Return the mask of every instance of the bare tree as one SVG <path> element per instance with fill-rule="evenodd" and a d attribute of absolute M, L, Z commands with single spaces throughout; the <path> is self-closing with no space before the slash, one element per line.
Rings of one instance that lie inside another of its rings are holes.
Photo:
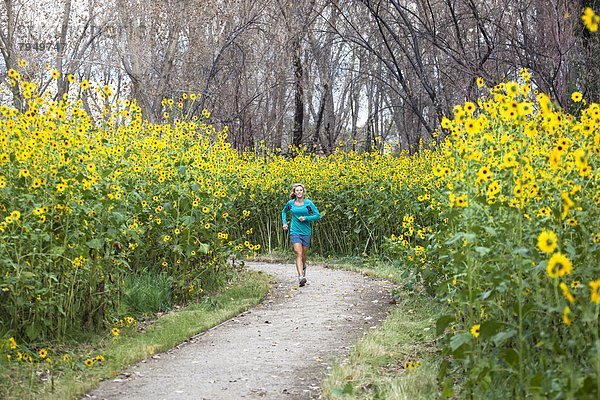
<path fill-rule="evenodd" d="M 580 90 L 593 102 L 600 96 L 599 35 L 591 35 L 582 25 L 580 15 L 584 6 L 598 6 L 598 0 L 580 0 L 576 2 L 529 0 L 309 0 L 300 2 L 291 0 L 135 0 L 39 1 L 5 0 L 0 5 L 0 50 L 6 69 L 18 69 L 17 60 L 22 57 L 36 62 L 21 70 L 27 78 L 40 80 L 40 91 L 51 91 L 56 98 L 72 93 L 72 76 L 110 86 L 118 97 L 134 97 L 149 121 L 164 119 L 163 98 L 185 99 L 184 93 L 200 93 L 202 98 L 184 105 L 186 116 L 199 115 L 205 107 L 212 111 L 211 123 L 230 126 L 230 142 L 239 150 L 264 146 L 287 153 L 287 145 L 305 146 L 312 151 L 328 154 L 341 144 L 347 149 L 370 150 L 386 143 L 413 152 L 434 139 L 433 134 L 442 116 L 450 114 L 453 105 L 480 95 L 475 82 L 480 75 L 491 85 L 506 79 L 517 79 L 522 66 L 532 70 L 532 86 L 551 93 L 565 108 L 571 105 L 570 92 Z M 56 45 L 35 54 L 19 45 L 36 40 L 27 25 L 42 23 Z M 94 91 L 82 92 L 83 105 L 92 115 L 117 100 L 98 98 Z M 18 108 L 26 107 L 18 86 L 7 80 L 3 96 Z M 57 80 L 49 79 L 46 62 L 61 73 Z"/>
<path fill-rule="evenodd" d="M 308 25 L 311 21 L 315 2 L 316 1 L 312 0 L 302 3 L 290 0 L 277 0 L 282 17 L 286 28 L 294 75 L 294 121 L 292 133 L 292 145 L 299 147 L 302 143 L 304 131 L 304 114 L 305 110 L 304 97 L 304 67 L 302 58 L 303 54 L 303 42 L 306 37 Z"/>
<path fill-rule="evenodd" d="M 578 88 L 590 93 L 593 100 L 597 80 L 589 79 L 598 75 L 597 60 L 590 53 L 598 47 L 597 42 L 586 41 L 590 35 L 581 31 L 580 14 L 584 4 L 553 0 L 549 2 L 537 0 L 418 0 L 411 2 L 395 0 L 350 0 L 341 4 L 335 3 L 345 24 L 345 29 L 337 29 L 341 39 L 361 48 L 369 54 L 374 68 L 362 72 L 372 79 L 377 79 L 384 87 L 385 107 L 379 107 L 377 88 L 370 84 L 370 96 L 370 125 L 373 131 L 384 132 L 384 125 L 378 124 L 374 114 L 391 115 L 402 146 L 416 151 L 421 143 L 430 141 L 441 116 L 449 114 L 452 105 L 477 96 L 476 78 L 481 76 L 492 84 L 507 79 L 517 79 L 521 68 L 529 68 L 533 73 L 533 85 L 550 93 L 565 107 L 569 104 L 570 92 Z M 361 5 L 362 13 L 351 6 L 357 4 Z M 384 69 L 377 69 L 378 62 Z"/>
<path fill-rule="evenodd" d="M 146 2 L 142 3 L 130 0 L 117 0 L 117 15 L 121 32 L 120 43 L 120 55 L 123 65 L 132 84 L 132 95 L 138 102 L 142 108 L 145 117 L 150 120 L 156 120 L 162 116 L 162 99 L 168 96 L 176 57 L 180 51 L 178 47 L 185 16 L 190 2 L 186 0 L 176 5 L 170 1 Z"/>
<path fill-rule="evenodd" d="M 2 15 L 2 28 L 0 31 L 0 50 L 3 57 L 6 70 L 15 69 L 17 65 L 17 43 L 16 26 L 20 11 L 23 3 L 11 0 L 4 0 L 4 9 Z M 11 85 L 11 89 L 14 106 L 19 110 L 23 110 L 23 100 L 18 85 Z"/>

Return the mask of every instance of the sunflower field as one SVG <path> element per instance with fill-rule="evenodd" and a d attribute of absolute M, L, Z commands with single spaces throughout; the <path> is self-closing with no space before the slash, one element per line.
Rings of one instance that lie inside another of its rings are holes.
<path fill-rule="evenodd" d="M 17 71 L 8 72 L 11 80 L 29 102 L 24 112 L 0 105 L 0 331 L 2 362 L 16 362 L 17 343 L 29 343 L 32 361 L 48 358 L 38 350 L 51 341 L 64 340 L 76 329 L 103 330 L 119 321 L 124 279 L 133 274 L 147 270 L 169 277 L 174 298 L 181 304 L 199 299 L 207 289 L 225 284 L 232 273 L 228 258 L 289 247 L 279 216 L 292 182 L 302 182 L 324 218 L 316 224 L 312 251 L 325 256 L 354 255 L 384 259 L 405 270 L 407 276 L 454 311 L 438 320 L 439 347 L 443 357 L 439 373 L 441 395 L 479 398 L 485 394 L 562 398 L 596 398 L 600 393 L 600 203 L 598 159 L 600 151 L 600 104 L 588 104 L 577 91 L 571 97 L 578 107 L 573 116 L 557 108 L 548 96 L 531 89 L 529 73 L 525 69 L 518 79 L 487 88 L 480 79 L 480 99 L 455 106 L 453 115 L 441 120 L 439 143 L 412 156 L 384 150 L 365 153 L 337 151 L 329 156 L 317 156 L 301 149 L 293 159 L 260 148 L 240 154 L 227 143 L 228 129 L 216 130 L 206 109 L 200 118 L 188 118 L 185 111 L 198 99 L 194 93 L 163 102 L 165 121 L 156 125 L 143 120 L 137 103 L 126 101 L 105 108 L 103 115 L 92 117 L 77 97 L 56 101 L 36 96 L 36 83 L 22 82 Z M 90 82 L 83 82 L 79 90 L 88 90 Z"/>
<path fill-rule="evenodd" d="M 516 397 L 563 398 L 596 398 L 600 393 L 600 343 L 599 339 L 600 275 L 600 200 L 598 164 L 600 149 L 600 105 L 587 105 L 579 92 L 573 93 L 572 100 L 580 106 L 576 116 L 567 114 L 556 108 L 546 94 L 531 92 L 528 72 L 523 70 L 521 82 L 506 82 L 495 87 L 475 104 L 469 102 L 455 107 L 453 118 L 441 121 L 452 137 L 441 147 L 442 161 L 435 166 L 433 174 L 446 182 L 443 189 L 435 192 L 443 206 L 439 214 L 447 223 L 435 227 L 424 252 L 432 262 L 422 266 L 434 279 L 429 286 L 436 296 L 445 298 L 455 313 L 438 319 L 438 334 L 446 333 L 441 343 L 447 358 L 442 365 L 440 377 L 453 368 L 460 369 L 467 393 L 508 392 Z"/>
<path fill-rule="evenodd" d="M 80 105 L 67 101 L 49 102 L 32 97 L 29 109 L 22 114 L 7 106 L 1 106 L 0 161 L 1 168 L 0 183 L 0 267 L 2 272 L 0 312 L 2 324 L 0 329 L 31 341 L 63 338 L 75 327 L 98 329 L 113 318 L 122 294 L 120 287 L 125 276 L 146 269 L 153 269 L 173 277 L 173 292 L 178 301 L 185 302 L 200 296 L 206 284 L 217 285 L 227 276 L 224 260 L 232 253 L 260 247 L 245 240 L 245 235 L 233 238 L 231 233 L 243 225 L 250 212 L 235 208 L 225 165 L 235 165 L 237 157 L 224 140 L 226 132 L 217 133 L 211 126 L 201 122 L 155 125 L 142 123 L 136 103 L 126 103 L 95 125 Z"/>

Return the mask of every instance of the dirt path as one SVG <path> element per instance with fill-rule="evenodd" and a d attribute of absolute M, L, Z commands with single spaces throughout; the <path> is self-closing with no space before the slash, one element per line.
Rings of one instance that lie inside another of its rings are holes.
<path fill-rule="evenodd" d="M 320 397 L 320 384 L 331 360 L 345 358 L 351 345 L 368 329 L 377 325 L 384 319 L 389 306 L 391 284 L 381 281 L 373 280 L 356 273 L 310 266 L 307 272 L 308 285 L 298 289 L 293 265 L 248 263 L 250 268 L 271 274 L 276 281 L 273 290 L 262 304 L 171 350 L 135 365 L 113 380 L 102 382 L 98 388 L 85 397 L 97 399 L 279 399 L 316 399 Z"/>

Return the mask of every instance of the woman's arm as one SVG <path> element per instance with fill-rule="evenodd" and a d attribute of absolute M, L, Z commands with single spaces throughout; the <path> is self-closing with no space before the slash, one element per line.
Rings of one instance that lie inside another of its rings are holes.
<path fill-rule="evenodd" d="M 290 209 L 290 207 L 289 202 L 285 204 L 281 214 L 282 224 L 285 225 L 283 226 L 288 225 L 287 218 L 287 214 Z"/>
<path fill-rule="evenodd" d="M 319 211 L 312 201 L 308 200 L 305 200 L 305 202 L 308 202 L 307 207 L 309 207 L 312 212 L 312 214 L 304 218 L 306 221 L 310 221 L 311 222 L 319 220 L 321 217 Z"/>

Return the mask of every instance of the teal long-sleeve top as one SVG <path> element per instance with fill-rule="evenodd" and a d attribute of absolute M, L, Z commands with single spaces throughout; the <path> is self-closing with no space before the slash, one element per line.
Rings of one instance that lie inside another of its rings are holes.
<path fill-rule="evenodd" d="M 294 200 L 289 200 L 285 205 L 282 211 L 281 216 L 283 225 L 288 224 L 288 213 L 291 213 L 290 234 L 311 235 L 312 230 L 311 226 L 313 222 L 319 220 L 321 217 L 317 208 L 311 200 L 305 198 L 302 205 L 296 205 Z M 304 217 L 304 221 L 300 221 L 298 218 L 302 216 Z"/>

